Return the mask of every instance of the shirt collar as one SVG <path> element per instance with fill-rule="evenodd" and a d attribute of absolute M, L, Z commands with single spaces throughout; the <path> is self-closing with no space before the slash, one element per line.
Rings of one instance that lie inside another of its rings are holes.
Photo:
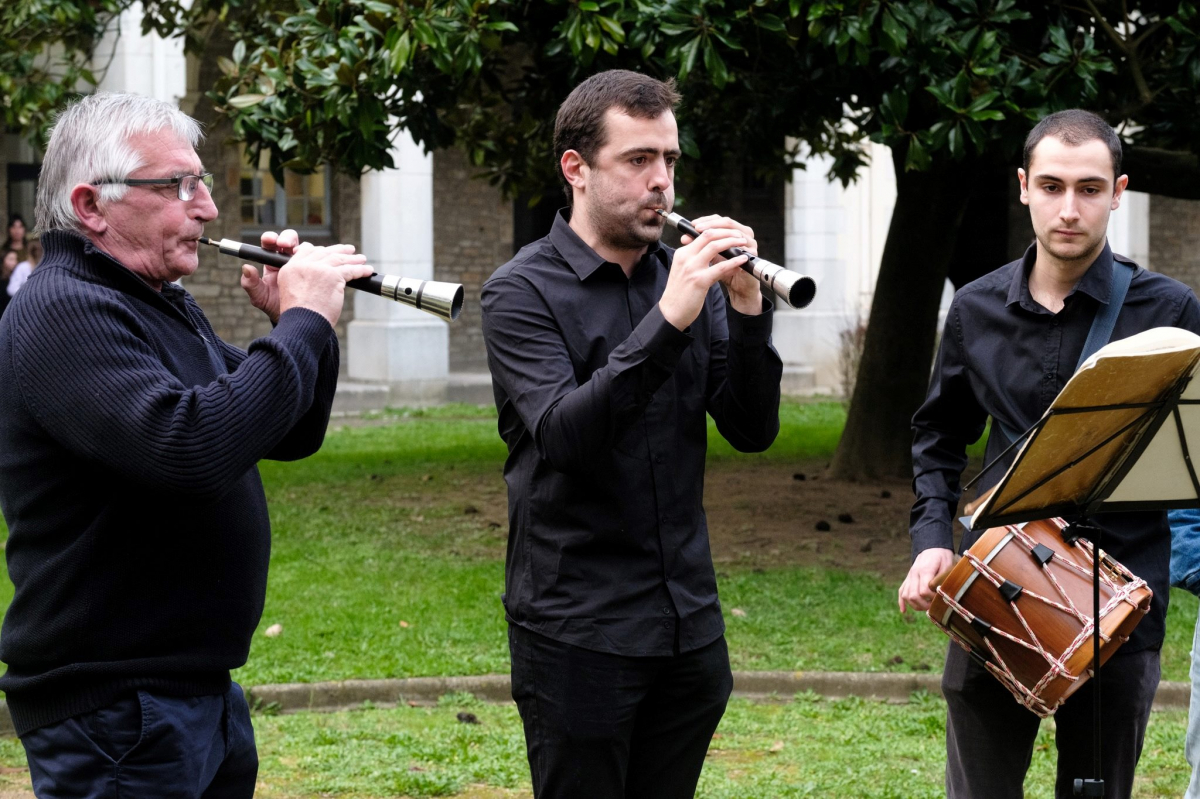
<path fill-rule="evenodd" d="M 595 271 L 608 262 L 581 239 L 569 224 L 571 208 L 559 209 L 549 234 L 549 239 L 558 252 L 582 281 L 591 276 Z M 667 265 L 667 249 L 660 240 L 650 244 L 644 259 L 653 257 L 663 266 Z"/>
<path fill-rule="evenodd" d="M 1086 294 L 1102 304 L 1107 305 L 1111 297 L 1113 253 L 1107 239 L 1104 247 L 1093 263 L 1068 294 L 1068 298 L 1078 292 Z M 1030 311 L 1045 311 L 1032 297 L 1028 285 L 1028 279 L 1036 259 L 1037 247 L 1036 242 L 1027 249 L 1021 261 L 1019 269 L 1014 273 L 1007 298 L 1006 305 L 1018 304 Z"/>

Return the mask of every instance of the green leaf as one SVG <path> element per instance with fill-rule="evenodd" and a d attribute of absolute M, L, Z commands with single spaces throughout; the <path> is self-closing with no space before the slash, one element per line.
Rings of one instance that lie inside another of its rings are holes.
<path fill-rule="evenodd" d="M 895 18 L 889 11 L 885 11 L 882 18 L 882 29 L 885 34 L 894 44 L 895 51 L 899 52 L 907 45 L 907 31 Z"/>
<path fill-rule="evenodd" d="M 240 65 L 245 56 L 246 50 L 246 45 L 244 40 L 239 40 L 235 45 L 232 51 L 232 59 L 234 63 Z"/>
<path fill-rule="evenodd" d="M 611 17 L 599 16 L 595 19 L 605 31 L 617 42 L 625 42 L 625 32 L 620 23 Z"/>
<path fill-rule="evenodd" d="M 908 149 L 905 160 L 905 171 L 918 171 L 927 169 L 931 162 L 930 156 L 917 137 L 913 136 L 910 140 Z"/>
<path fill-rule="evenodd" d="M 774 14 L 768 13 L 759 15 L 755 15 L 754 19 L 759 28 L 770 31 L 786 33 L 787 29 L 784 21 Z"/>
<path fill-rule="evenodd" d="M 228 100 L 229 105 L 239 110 L 248 108 L 258 104 L 265 100 L 265 95 L 256 93 L 254 94 L 244 94 L 233 97 Z"/>
<path fill-rule="evenodd" d="M 908 106 L 908 95 L 906 91 L 898 88 L 883 95 L 881 102 L 881 106 L 889 118 L 898 126 L 902 126 L 907 116 Z"/>
<path fill-rule="evenodd" d="M 943 105 L 955 110 L 959 110 L 949 92 L 943 86 L 928 86 L 924 88 Z"/>
<path fill-rule="evenodd" d="M 712 45 L 711 40 L 705 41 L 704 52 L 704 62 L 706 71 L 707 71 L 718 89 L 722 88 L 729 82 L 729 77 L 726 65 L 716 50 Z"/>
<path fill-rule="evenodd" d="M 600 9 L 599 3 L 592 0 L 584 0 L 578 3 L 578 8 L 582 11 L 598 12 Z"/>
<path fill-rule="evenodd" d="M 679 69 L 679 76 L 681 80 L 686 78 L 693 69 L 701 42 L 701 37 L 697 36 L 682 46 L 679 51 L 681 62 Z"/>
<path fill-rule="evenodd" d="M 1067 38 L 1065 31 L 1060 26 L 1051 26 L 1048 30 L 1049 35 L 1051 40 L 1057 48 L 1064 51 L 1071 52 L 1072 50 Z"/>
<path fill-rule="evenodd" d="M 982 94 L 975 98 L 966 108 L 967 113 L 980 111 L 988 107 L 996 98 L 1000 96 L 1000 93 L 996 91 L 990 91 Z"/>
<path fill-rule="evenodd" d="M 948 147 L 953 158 L 961 158 L 965 152 L 965 140 L 960 125 L 954 125 L 950 130 L 948 136 Z"/>

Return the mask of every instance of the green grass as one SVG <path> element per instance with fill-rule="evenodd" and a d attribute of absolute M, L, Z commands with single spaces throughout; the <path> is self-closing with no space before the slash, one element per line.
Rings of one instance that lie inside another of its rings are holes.
<path fill-rule="evenodd" d="M 388 411 L 374 425 L 335 424 L 320 454 L 296 463 L 262 463 L 273 523 L 274 543 L 266 609 L 246 666 L 235 675 L 243 684 L 505 672 L 509 666 L 500 596 L 503 586 L 503 552 L 507 523 L 503 510 L 470 513 L 489 499 L 493 508 L 503 508 L 504 486 L 499 474 L 505 451 L 496 434 L 494 408 L 458 405 L 430 409 Z M 722 565 L 719 580 L 734 668 L 750 670 L 939 671 L 947 639 L 922 616 L 895 612 L 895 585 L 872 574 L 799 566 L 763 570 Z M 784 402 L 779 441 L 767 454 L 748 456 L 735 453 L 712 431 L 712 459 L 731 469 L 739 459 L 803 460 L 830 456 L 845 418 L 840 402 Z M 1164 654 L 1164 679 L 1185 680 L 1198 600 L 1177 590 L 1173 595 Z M 0 608 L 11 600 L 12 584 L 0 577 Z M 284 626 L 282 635 L 270 639 L 261 633 L 275 623 Z M 745 617 L 729 614 L 732 607 L 745 611 Z"/>
<path fill-rule="evenodd" d="M 530 797 L 530 789 L 521 724 L 514 706 L 486 705 L 468 696 L 449 695 L 434 708 L 365 709 L 331 714 L 304 713 L 285 716 L 256 716 L 254 720 L 261 762 L 257 795 L 263 799 L 287 799 L 316 796 L 345 797 Z M 788 799 L 792 797 L 876 797 L 880 799 L 929 799 L 943 795 L 945 710 L 938 698 L 917 693 L 906 706 L 859 699 L 827 700 L 804 693 L 785 703 L 762 704 L 733 699 L 713 739 L 697 791 L 697 799 Z M 1187 715 L 1183 710 L 1153 713 L 1138 773 L 1135 797 L 1176 797 L 1184 793 L 1189 773 L 1181 751 Z M 1029 799 L 1051 799 L 1055 757 L 1052 723 L 1043 723 L 1025 786 Z M 0 787 L 27 785 L 20 745 L 10 740 L 0 742 L 0 765 L 12 770 L 0 776 Z M 479 724 L 461 723 L 456 717 L 461 711 L 474 714 Z"/>
<path fill-rule="evenodd" d="M 299 463 L 262 463 L 275 532 L 266 610 L 247 665 L 234 676 L 243 684 L 506 672 L 508 661 L 502 606 L 503 554 L 507 526 L 500 469 L 505 453 L 491 408 L 453 406 L 436 409 L 386 412 L 367 424 L 335 423 L 320 454 Z M 436 708 L 371 709 L 345 713 L 255 717 L 263 765 L 258 796 L 378 797 L 458 795 L 475 799 L 529 796 L 522 735 L 515 709 L 449 696 Z M 816 796 L 924 797 L 941 795 L 945 707 L 935 698 L 919 696 L 908 706 L 802 696 L 785 705 L 732 702 L 706 765 L 698 796 L 713 799 Z M 761 569 L 722 564 L 719 581 L 734 669 L 756 670 L 939 671 L 948 640 L 922 616 L 895 612 L 896 585 L 873 575 L 803 565 Z M 711 458 L 723 468 L 736 468 L 739 459 L 808 462 L 830 458 L 845 417 L 841 404 L 830 402 L 785 402 L 779 440 L 768 453 L 748 456 L 733 452 L 710 427 Z M 1138 796 L 1178 796 L 1187 782 L 1181 747 L 1186 716 L 1180 711 L 1154 714 L 1142 762 Z M 1177 590 L 1172 596 L 1163 661 L 1163 679 L 1185 680 L 1198 600 Z M 1049 797 L 1054 744 L 1047 724 L 1035 752 L 1027 796 Z M 20 768 L 24 756 L 15 740 L 0 740 L 0 765 Z M 482 725 L 461 724 L 454 715 L 463 708 L 479 716 Z M 0 576 L 0 609 L 11 600 L 12 586 Z M 0 780 L 21 784 L 25 776 L 0 772 Z M 262 632 L 278 622 L 284 633 L 269 639 Z"/>

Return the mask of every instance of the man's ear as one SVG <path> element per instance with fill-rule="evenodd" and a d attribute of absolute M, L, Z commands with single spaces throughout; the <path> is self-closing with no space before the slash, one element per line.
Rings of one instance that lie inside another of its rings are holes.
<path fill-rule="evenodd" d="M 1110 208 L 1115 211 L 1119 208 L 1121 199 L 1124 191 L 1128 185 L 1128 175 L 1121 175 L 1116 181 L 1114 189 L 1114 193 Z"/>
<path fill-rule="evenodd" d="M 81 183 L 76 185 L 72 190 L 70 196 L 71 204 L 76 216 L 85 230 L 97 235 L 103 234 L 107 229 L 107 221 L 100 204 L 99 189 L 95 186 Z"/>
<path fill-rule="evenodd" d="M 560 160 L 560 166 L 565 179 L 572 188 L 581 190 L 585 189 L 588 175 L 590 168 L 580 153 L 574 150 L 566 150 Z"/>
<path fill-rule="evenodd" d="M 1022 204 L 1029 205 L 1029 200 L 1027 180 L 1027 176 L 1023 168 L 1018 168 L 1017 173 L 1020 189 L 1020 201 Z"/>

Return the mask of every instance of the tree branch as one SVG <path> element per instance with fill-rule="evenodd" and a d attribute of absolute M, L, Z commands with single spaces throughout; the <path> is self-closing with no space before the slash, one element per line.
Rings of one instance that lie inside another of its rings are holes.
<path fill-rule="evenodd" d="M 1124 163 L 1125 172 L 1130 175 L 1131 189 L 1181 199 L 1200 200 L 1200 156 L 1194 153 L 1141 146 L 1125 146 Z"/>
<path fill-rule="evenodd" d="M 1148 105 L 1153 101 L 1153 95 L 1143 75 L 1137 52 L 1124 37 L 1112 27 L 1102 14 L 1093 0 L 1085 0 L 1093 18 L 1105 32 L 1117 48 L 1121 52 L 1127 57 L 1132 79 L 1144 104 Z"/>

